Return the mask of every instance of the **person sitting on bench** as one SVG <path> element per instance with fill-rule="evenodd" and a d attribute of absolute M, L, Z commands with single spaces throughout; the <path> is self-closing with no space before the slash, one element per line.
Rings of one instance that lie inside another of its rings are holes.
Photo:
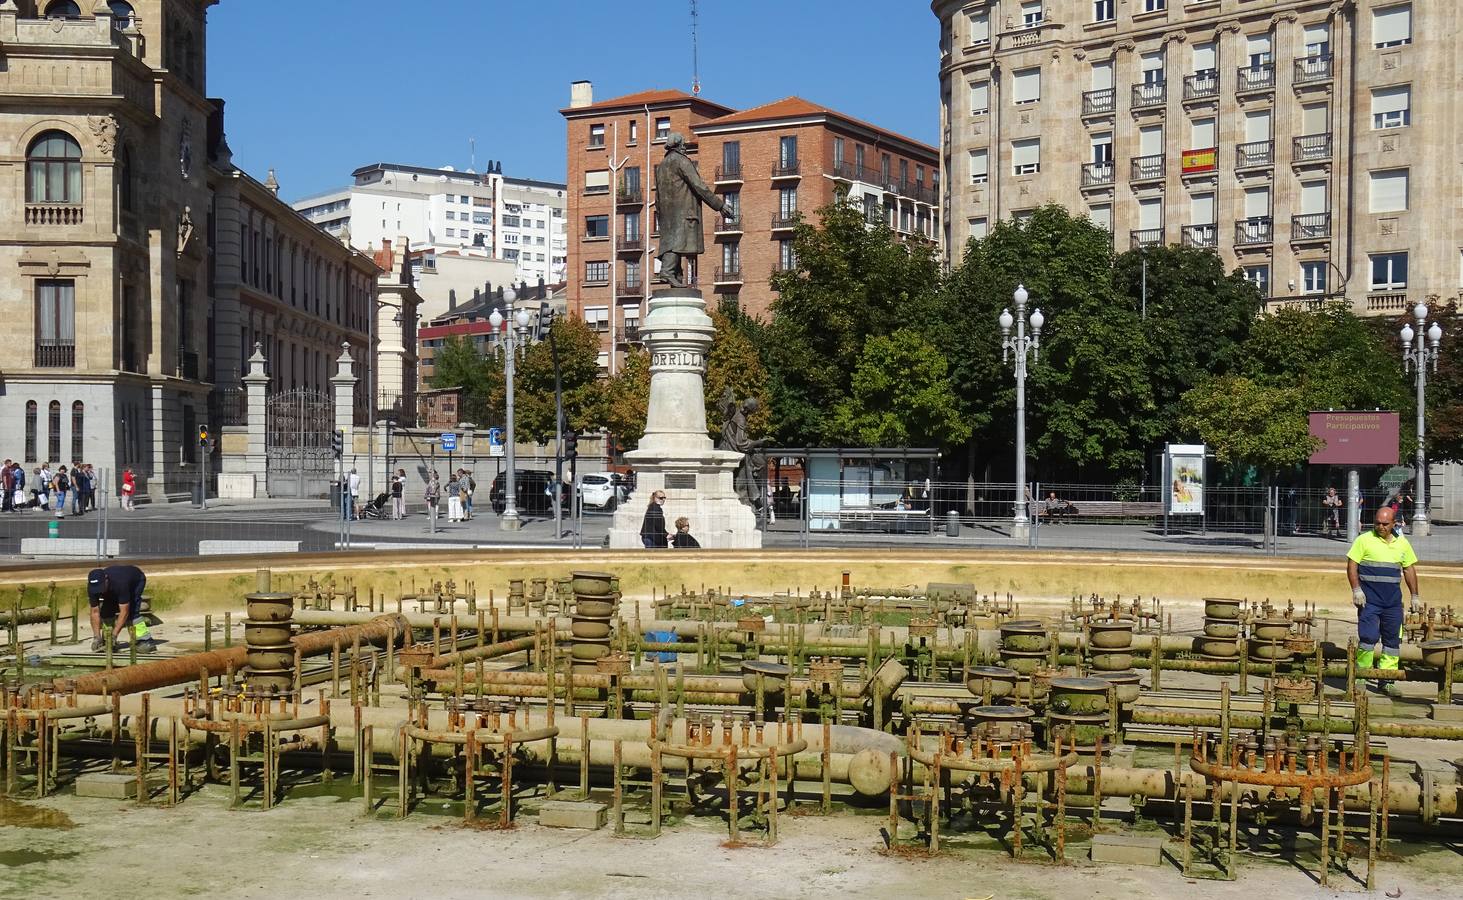
<path fill-rule="evenodd" d="M 1061 523 L 1061 520 L 1077 515 L 1077 508 L 1068 501 L 1058 498 L 1053 490 L 1044 501 L 1046 515 L 1052 523 Z"/>

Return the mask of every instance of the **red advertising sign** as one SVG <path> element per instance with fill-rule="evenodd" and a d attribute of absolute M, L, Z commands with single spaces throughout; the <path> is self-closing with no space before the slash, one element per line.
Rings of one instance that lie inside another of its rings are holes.
<path fill-rule="evenodd" d="M 1312 464 L 1353 466 L 1368 465 L 1398 465 L 1400 429 L 1398 412 L 1381 411 L 1366 412 L 1354 411 L 1332 411 L 1328 412 L 1310 412 L 1309 417 L 1309 433 L 1325 442 L 1324 446 L 1309 458 Z"/>

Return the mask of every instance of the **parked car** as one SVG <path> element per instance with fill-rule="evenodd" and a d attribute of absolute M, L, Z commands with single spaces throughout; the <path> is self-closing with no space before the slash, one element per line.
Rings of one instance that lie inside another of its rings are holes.
<path fill-rule="evenodd" d="M 611 473 L 587 473 L 579 477 L 578 489 L 585 507 L 603 510 L 613 510 L 623 498 Z"/>
<path fill-rule="evenodd" d="M 553 472 L 539 470 L 515 470 L 516 509 L 522 515 L 553 515 L 551 484 L 555 481 Z M 505 508 L 505 489 L 506 473 L 499 473 L 492 482 L 489 495 L 491 506 L 494 512 L 501 515 Z M 566 486 L 560 486 L 560 502 L 567 510 L 569 493 Z"/>

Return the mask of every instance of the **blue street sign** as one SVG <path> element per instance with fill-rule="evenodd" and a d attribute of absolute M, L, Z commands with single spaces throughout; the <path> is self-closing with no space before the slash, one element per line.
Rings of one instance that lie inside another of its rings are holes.
<path fill-rule="evenodd" d="M 455 451 L 457 447 L 457 435 L 454 433 L 442 433 L 440 436 L 440 442 L 441 448 L 445 451 Z"/>

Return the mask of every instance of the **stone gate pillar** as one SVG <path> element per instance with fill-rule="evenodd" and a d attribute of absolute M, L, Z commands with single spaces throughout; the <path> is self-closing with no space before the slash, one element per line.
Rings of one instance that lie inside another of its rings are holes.
<path fill-rule="evenodd" d="M 337 361 L 337 372 L 329 379 L 333 387 L 334 415 L 334 429 L 344 433 L 345 441 L 344 455 L 348 458 L 353 455 L 354 403 L 354 389 L 358 380 L 352 371 L 353 361 L 348 343 L 343 342 L 341 354 Z"/>
<path fill-rule="evenodd" d="M 266 360 L 262 351 L 262 344 L 256 341 L 253 353 L 247 362 L 249 371 L 242 378 L 246 391 L 246 409 L 247 441 L 245 463 L 245 471 L 254 477 L 256 488 L 256 496 L 265 496 L 267 489 L 267 426 L 266 391 L 269 379 L 264 370 Z"/>

